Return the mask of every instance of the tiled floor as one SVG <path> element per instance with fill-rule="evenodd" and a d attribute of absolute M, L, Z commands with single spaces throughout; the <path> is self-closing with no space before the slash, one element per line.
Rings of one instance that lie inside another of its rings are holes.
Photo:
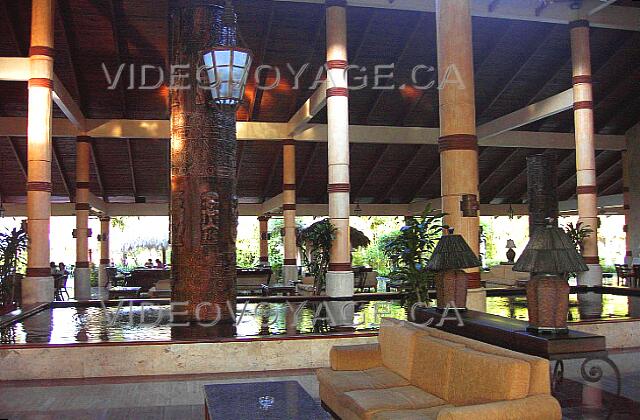
<path fill-rule="evenodd" d="M 180 420 L 203 419 L 204 414 L 203 397 L 203 384 L 283 380 L 296 380 L 313 397 L 319 401 L 318 385 L 312 370 L 273 373 L 189 376 L 181 377 L 163 377 L 81 380 L 8 382 L 0 384 L 0 418 L 19 419 L 76 419 L 80 420 L 91 419 L 132 419 L 139 420 L 176 419 Z"/>
<path fill-rule="evenodd" d="M 315 399 L 319 399 L 317 382 L 313 371 L 308 370 L 260 373 L 120 378 L 52 381 L 28 381 L 0 383 L 0 418 L 19 419 L 155 419 L 203 419 L 203 389 L 204 384 L 260 381 L 295 380 Z M 566 361 L 565 366 L 566 378 L 557 389 L 555 395 L 561 402 L 565 419 L 640 419 L 640 352 L 624 352 L 610 356 L 622 371 L 622 390 L 620 398 L 615 395 L 616 383 L 612 372 L 605 369 L 605 376 L 596 385 L 585 385 L 579 373 L 580 361 Z"/>

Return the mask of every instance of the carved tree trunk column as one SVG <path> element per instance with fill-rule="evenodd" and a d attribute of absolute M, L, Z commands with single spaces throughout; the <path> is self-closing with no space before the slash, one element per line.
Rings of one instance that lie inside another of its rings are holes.
<path fill-rule="evenodd" d="M 351 266 L 349 217 L 350 211 L 349 148 L 348 87 L 346 69 L 348 64 L 347 55 L 346 0 L 326 0 L 326 19 L 327 63 L 328 72 L 327 85 L 328 163 L 328 187 L 329 215 L 331 222 L 336 229 L 335 237 L 331 251 L 329 269 L 326 279 L 326 293 L 330 296 L 352 296 L 354 292 L 354 277 Z"/>
<path fill-rule="evenodd" d="M 625 243 L 626 247 L 625 258 L 625 263 L 631 265 L 633 259 L 631 241 L 631 236 L 629 230 L 630 216 L 631 218 L 630 209 L 630 204 L 631 200 L 630 193 L 630 172 L 628 154 L 626 150 L 621 151 L 622 161 L 623 185 L 623 206 L 625 218 L 625 223 L 623 227 L 625 235 Z"/>
<path fill-rule="evenodd" d="M 602 285 L 602 270 L 599 264 L 597 240 L 598 215 L 597 206 L 597 189 L 595 155 L 593 106 L 589 28 L 589 22 L 585 20 L 578 20 L 570 23 L 570 27 L 573 73 L 574 114 L 576 146 L 577 196 L 579 221 L 593 230 L 592 234 L 584 240 L 584 249 L 582 255 L 590 270 L 578 275 L 578 284 L 583 285 Z"/>
<path fill-rule="evenodd" d="M 89 300 L 91 296 L 90 273 L 90 265 L 88 251 L 88 240 L 89 234 L 88 221 L 90 206 L 88 202 L 89 196 L 89 174 L 91 138 L 85 135 L 77 136 L 76 143 L 76 202 L 75 206 L 76 218 L 76 227 L 75 231 L 76 245 L 76 267 L 74 271 L 74 297 L 78 300 Z"/>
<path fill-rule="evenodd" d="M 441 181 L 442 209 L 446 214 L 444 222 L 455 229 L 456 233 L 460 233 L 477 256 L 479 252 L 478 181 L 478 149 L 476 131 L 474 85 L 471 18 L 469 0 L 437 0 L 436 7 L 438 57 L 438 69 L 441 88 L 439 92 L 440 135 L 439 142 L 441 166 Z M 467 269 L 469 281 L 469 288 L 480 288 L 479 268 Z M 462 206 L 467 209 L 465 215 L 461 210 Z"/>
<path fill-rule="evenodd" d="M 32 0 L 32 7 L 30 61 L 30 78 L 28 85 L 27 157 L 28 161 L 27 200 L 27 211 L 29 246 L 26 278 L 22 282 L 22 304 L 28 304 L 38 302 L 47 302 L 53 300 L 54 286 L 49 265 L 50 250 L 49 237 L 50 215 L 52 135 L 51 137 L 54 39 L 53 22 L 54 10 L 53 0 Z"/>
<path fill-rule="evenodd" d="M 259 224 L 260 238 L 260 254 L 259 261 L 261 265 L 269 265 L 269 246 L 268 239 L 269 241 L 268 227 L 269 215 L 263 215 L 258 217 Z"/>
<path fill-rule="evenodd" d="M 100 220 L 101 231 L 99 240 L 100 244 L 100 250 L 99 281 L 99 287 L 98 291 L 100 298 L 108 298 L 108 293 L 107 286 L 108 278 L 106 270 L 110 263 L 110 248 L 109 250 L 110 224 L 111 220 L 109 216 L 101 216 L 99 220 Z"/>
<path fill-rule="evenodd" d="M 283 212 L 285 236 L 284 239 L 284 252 L 283 279 L 285 282 L 297 280 L 298 274 L 297 260 L 296 227 L 295 221 L 296 213 L 296 190 L 295 143 L 293 139 L 288 139 L 283 141 Z"/>
<path fill-rule="evenodd" d="M 175 85 L 171 92 L 171 192 L 172 300 L 176 306 L 173 312 L 177 320 L 200 321 L 218 320 L 224 323 L 231 320 L 234 314 L 227 308 L 235 308 L 236 290 L 236 233 L 238 219 L 236 189 L 236 150 L 235 113 L 231 111 L 219 111 L 207 103 L 211 97 L 208 90 L 198 88 L 196 70 L 201 64 L 201 52 L 220 42 L 222 11 L 221 7 L 186 1 L 183 6 L 173 9 L 171 15 L 171 28 L 172 46 L 171 61 L 173 65 L 189 65 L 189 70 L 178 71 L 182 76 L 175 79 Z"/>

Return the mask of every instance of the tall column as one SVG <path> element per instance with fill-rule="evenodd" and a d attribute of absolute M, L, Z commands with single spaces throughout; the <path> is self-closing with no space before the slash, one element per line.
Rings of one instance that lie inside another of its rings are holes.
<path fill-rule="evenodd" d="M 284 228 L 285 232 L 284 245 L 283 280 L 286 282 L 297 280 L 298 275 L 297 258 L 296 227 L 295 219 L 296 215 L 296 187 L 295 150 L 295 143 L 293 139 L 288 139 L 283 141 L 283 208 Z"/>
<path fill-rule="evenodd" d="M 208 330 L 213 333 L 230 327 L 235 316 L 236 288 L 236 243 L 238 216 L 236 166 L 236 115 L 233 109 L 220 110 L 208 103 L 211 99 L 208 91 L 196 88 L 189 72 L 175 80 L 170 99 L 171 111 L 171 186 L 172 300 L 175 304 L 174 319 L 187 322 L 218 320 L 217 328 Z M 201 52 L 215 45 L 236 45 L 235 22 L 222 24 L 222 8 L 202 2 L 175 2 L 170 14 L 171 18 L 172 49 L 171 64 L 180 67 L 188 64 L 192 70 L 199 68 L 202 59 Z"/>
<path fill-rule="evenodd" d="M 479 256 L 479 225 L 478 146 L 476 132 L 471 18 L 469 0 L 437 0 L 436 5 L 438 59 L 438 68 L 440 84 L 439 95 L 440 136 L 439 143 L 441 170 L 442 211 L 448 214 L 444 217 L 444 223 L 454 228 L 456 232 L 462 235 L 475 254 Z M 480 288 L 480 274 L 478 268 L 468 269 L 469 289 Z M 470 293 L 469 298 L 476 295 Z"/>
<path fill-rule="evenodd" d="M 76 145 L 76 202 L 75 206 L 76 220 L 76 228 L 74 232 L 76 240 L 76 265 L 74 273 L 74 295 L 76 300 L 89 300 L 91 296 L 90 273 L 90 266 L 88 248 L 88 239 L 90 235 L 88 225 L 88 221 L 90 206 L 88 202 L 89 196 L 89 175 L 91 138 L 85 135 L 77 136 Z"/>
<path fill-rule="evenodd" d="M 336 230 L 330 257 L 330 264 L 326 279 L 326 293 L 330 296 L 352 296 L 354 292 L 354 277 L 351 266 L 349 217 L 350 213 L 349 150 L 349 118 L 347 70 L 347 54 L 346 0 L 327 0 L 326 5 L 327 85 L 328 163 L 328 185 L 329 217 Z"/>
<path fill-rule="evenodd" d="M 627 249 L 631 251 L 631 255 L 627 257 L 631 262 L 635 259 L 640 258 L 640 172 L 636 171 L 627 171 L 626 173 L 628 180 L 628 192 L 626 193 L 629 209 L 627 210 L 626 227 L 627 225 L 626 234 L 628 242 Z M 640 123 L 635 126 L 626 133 L 626 151 L 625 155 L 628 163 L 632 162 L 636 162 L 640 160 Z"/>
<path fill-rule="evenodd" d="M 101 230 L 99 238 L 100 248 L 99 283 L 98 295 L 100 299 L 104 299 L 108 298 L 108 278 L 106 270 L 110 263 L 110 251 L 109 247 L 110 225 L 111 220 L 109 216 L 100 216 L 100 222 Z"/>
<path fill-rule="evenodd" d="M 593 230 L 592 234 L 584 240 L 583 257 L 590 270 L 578 275 L 578 285 L 602 285 L 602 270 L 599 264 L 597 240 L 597 227 L 598 222 L 594 130 L 593 104 L 589 31 L 589 22 L 585 20 L 577 20 L 570 23 L 570 29 L 573 75 L 574 117 L 576 146 L 577 197 L 579 221 Z"/>
<path fill-rule="evenodd" d="M 269 266 L 269 243 L 268 222 L 271 216 L 267 214 L 258 217 L 259 224 L 260 238 L 259 251 L 260 249 L 259 264 L 265 266 Z"/>
<path fill-rule="evenodd" d="M 625 254 L 624 263 L 631 265 L 633 257 L 632 255 L 631 238 L 629 228 L 630 216 L 630 172 L 628 154 L 626 150 L 621 151 L 622 162 L 623 184 L 623 206 L 625 218 L 625 223 L 623 229 L 625 236 Z"/>
<path fill-rule="evenodd" d="M 54 11 L 53 0 L 32 0 L 30 63 L 30 78 L 28 85 L 27 151 L 28 167 L 27 194 L 27 210 L 29 246 L 26 278 L 22 284 L 22 304 L 39 302 L 53 301 L 54 285 L 49 265 L 50 251 L 49 239 L 51 180 L 51 158 L 52 138 L 51 134 L 52 108 L 54 37 L 53 24 Z"/>

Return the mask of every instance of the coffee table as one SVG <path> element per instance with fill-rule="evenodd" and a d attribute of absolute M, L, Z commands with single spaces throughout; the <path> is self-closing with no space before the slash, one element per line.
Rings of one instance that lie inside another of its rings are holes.
<path fill-rule="evenodd" d="M 205 403 L 205 415 L 208 420 L 274 419 L 291 420 L 332 419 L 330 415 L 320 407 L 320 403 L 314 400 L 300 385 L 297 381 L 274 381 L 270 382 L 259 382 L 228 384 L 204 385 Z"/>

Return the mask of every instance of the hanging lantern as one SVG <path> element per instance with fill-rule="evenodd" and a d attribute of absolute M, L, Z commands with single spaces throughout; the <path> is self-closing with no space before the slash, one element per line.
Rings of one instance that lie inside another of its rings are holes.
<path fill-rule="evenodd" d="M 235 111 L 242 100 L 252 62 L 252 53 L 250 49 L 237 47 L 237 20 L 232 1 L 226 0 L 223 11 L 220 17 L 220 28 L 216 30 L 215 42 L 213 48 L 203 52 L 204 67 L 207 73 L 210 91 L 212 96 L 212 103 L 222 111 L 227 110 Z"/>
<path fill-rule="evenodd" d="M 252 61 L 252 54 L 249 49 L 227 46 L 215 47 L 203 54 L 203 58 L 209 81 L 209 86 L 214 104 L 221 109 L 230 108 L 235 110 L 242 101 Z"/>

